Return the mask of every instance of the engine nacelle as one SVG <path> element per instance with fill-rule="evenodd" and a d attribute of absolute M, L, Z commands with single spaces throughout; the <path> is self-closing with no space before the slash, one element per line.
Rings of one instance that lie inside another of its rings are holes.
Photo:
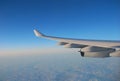
<path fill-rule="evenodd" d="M 73 44 L 68 44 L 64 45 L 64 47 L 69 48 L 82 48 L 87 46 L 85 45 Z"/>
<path fill-rule="evenodd" d="M 102 51 L 98 52 L 80 52 L 81 56 L 84 57 L 96 57 L 101 58 L 106 57 L 110 57 L 109 52 L 107 51 Z"/>
<path fill-rule="evenodd" d="M 110 53 L 110 56 L 113 57 L 120 57 L 120 51 L 118 51 Z"/>
<path fill-rule="evenodd" d="M 93 46 L 87 46 L 89 47 L 82 48 L 81 51 L 86 52 L 101 52 L 105 51 L 110 53 L 115 51 L 115 49 L 110 48 L 106 48 Z"/>

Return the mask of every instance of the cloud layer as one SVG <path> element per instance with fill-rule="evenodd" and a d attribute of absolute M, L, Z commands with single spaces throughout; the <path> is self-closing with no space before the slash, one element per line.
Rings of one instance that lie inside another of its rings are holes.
<path fill-rule="evenodd" d="M 119 71 L 120 63 L 119 65 L 120 58 L 113 58 L 115 57 L 107 58 L 101 58 L 103 59 L 97 58 L 84 58 L 80 57 L 80 55 L 76 53 L 66 53 L 62 54 L 43 54 L 37 55 L 39 54 L 28 56 L 20 56 L 22 57 L 17 56 L 0 58 L 1 62 L 0 60 L 0 76 L 5 76 L 1 78 L 1 81 L 119 81 L 120 79 L 119 74 L 120 76 L 120 69 Z"/>

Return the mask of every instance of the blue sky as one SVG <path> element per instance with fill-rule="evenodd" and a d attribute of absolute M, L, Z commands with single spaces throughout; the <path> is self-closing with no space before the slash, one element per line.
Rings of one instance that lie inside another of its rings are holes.
<path fill-rule="evenodd" d="M 43 39 L 36 38 L 33 33 L 33 29 L 35 28 L 39 30 L 43 33 L 47 35 L 48 35 L 73 38 L 87 39 L 108 40 L 120 40 L 120 32 L 119 34 L 120 26 L 120 1 L 118 0 L 0 0 L 0 49 L 9 49 L 13 48 L 17 49 L 26 48 L 32 48 L 37 47 L 35 48 L 50 47 L 56 47 L 54 41 L 51 41 Z"/>

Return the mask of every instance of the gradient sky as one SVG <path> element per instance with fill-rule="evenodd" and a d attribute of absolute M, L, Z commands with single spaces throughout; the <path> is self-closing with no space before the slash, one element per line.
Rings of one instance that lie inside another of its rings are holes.
<path fill-rule="evenodd" d="M 108 40 L 120 40 L 120 32 L 119 34 L 120 28 L 120 1 L 118 0 L 0 0 L 0 48 L 1 50 L 16 49 L 33 48 L 54 47 L 58 47 L 54 45 L 56 42 L 38 38 L 34 36 L 33 30 L 34 28 L 39 30 L 43 33 L 47 35 L 49 35 L 63 37 L 75 38 L 86 39 Z"/>

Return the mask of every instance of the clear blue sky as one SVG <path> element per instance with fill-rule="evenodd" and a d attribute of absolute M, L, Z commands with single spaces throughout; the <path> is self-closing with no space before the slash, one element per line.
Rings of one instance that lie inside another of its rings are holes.
<path fill-rule="evenodd" d="M 54 45 L 52 44 L 56 42 L 54 42 L 43 39 L 36 38 L 33 33 L 33 29 L 35 28 L 39 30 L 43 33 L 49 35 L 64 37 L 76 38 L 85 39 L 93 39 L 102 40 L 100 39 L 107 40 L 120 40 L 120 32 L 119 34 L 120 28 L 120 1 L 118 0 L 0 0 L 0 49 L 3 48 L 17 48 L 38 47 Z"/>

